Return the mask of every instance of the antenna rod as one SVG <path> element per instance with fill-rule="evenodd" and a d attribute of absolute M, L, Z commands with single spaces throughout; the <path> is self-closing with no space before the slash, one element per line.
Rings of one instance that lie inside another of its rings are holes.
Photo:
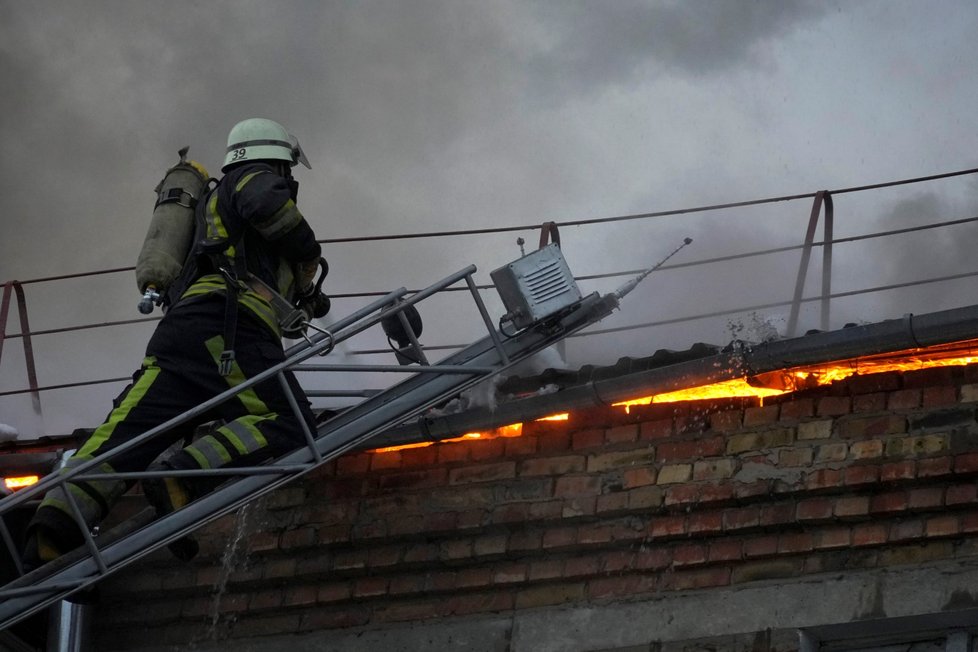
<path fill-rule="evenodd" d="M 625 283 L 615 291 L 614 296 L 619 300 L 630 292 L 643 280 L 651 273 L 659 268 L 683 248 L 692 243 L 692 238 L 686 237 L 681 244 L 664 258 L 652 267 L 647 269 L 634 278 Z"/>

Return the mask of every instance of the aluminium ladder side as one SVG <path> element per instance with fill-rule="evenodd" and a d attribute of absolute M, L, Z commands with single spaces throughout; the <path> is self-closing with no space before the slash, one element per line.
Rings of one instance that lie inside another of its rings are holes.
<path fill-rule="evenodd" d="M 414 375 L 342 412 L 317 427 L 316 433 L 304 426 L 307 445 L 263 466 L 185 471 L 162 471 L 113 474 L 117 479 L 134 480 L 156 477 L 228 477 L 226 484 L 169 515 L 154 519 L 150 507 L 97 540 L 83 527 L 86 545 L 40 568 L 22 576 L 0 588 L 0 631 L 77 591 L 85 588 L 152 552 L 362 444 L 374 436 L 404 422 L 539 351 L 608 316 L 618 305 L 618 296 L 593 293 L 510 336 L 496 330 L 472 277 L 477 268 L 470 266 L 408 297 L 405 288 L 393 291 L 287 351 L 286 361 L 116 448 L 63 473 L 50 475 L 37 485 L 0 500 L 0 535 L 19 567 L 16 547 L 3 516 L 53 487 L 68 482 L 105 478 L 91 472 L 94 468 L 118 454 L 202 414 L 256 384 L 276 377 L 287 393 L 296 413 L 299 409 L 285 379 L 283 371 L 363 371 L 362 366 L 304 365 L 300 363 L 331 351 L 335 345 L 394 315 L 406 328 L 422 364 L 401 368 Z M 487 336 L 431 366 L 408 325 L 403 310 L 464 279 L 488 331 Z M 71 499 L 77 522 L 83 522 Z"/>

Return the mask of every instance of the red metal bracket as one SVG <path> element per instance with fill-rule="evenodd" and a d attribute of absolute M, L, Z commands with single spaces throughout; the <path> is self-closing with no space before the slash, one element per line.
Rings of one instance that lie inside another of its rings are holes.
<path fill-rule="evenodd" d="M 829 321 L 831 285 L 832 248 L 834 213 L 832 198 L 828 190 L 817 191 L 815 196 L 795 286 L 795 291 L 787 328 L 787 337 L 795 337 L 801 301 L 819 217 L 824 203 L 825 220 L 823 227 L 824 231 L 821 300 L 821 319 L 820 327 L 823 331 L 829 329 Z"/>
<path fill-rule="evenodd" d="M 9 281 L 4 284 L 2 298 L 0 302 L 0 359 L 2 359 L 3 344 L 6 338 L 6 327 L 10 304 L 11 294 L 16 294 L 20 322 L 21 332 L 19 336 L 23 339 L 24 352 L 30 392 L 35 413 L 41 415 L 41 407 L 32 345 L 25 297 L 21 283 L 17 281 Z"/>

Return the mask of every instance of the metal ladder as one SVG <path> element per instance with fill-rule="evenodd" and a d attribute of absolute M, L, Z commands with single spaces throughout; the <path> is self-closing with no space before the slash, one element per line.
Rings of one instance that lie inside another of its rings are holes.
<path fill-rule="evenodd" d="M 276 377 L 290 398 L 293 410 L 298 414 L 298 406 L 285 378 L 283 371 L 411 371 L 413 375 L 329 419 L 314 432 L 303 424 L 307 445 L 266 465 L 245 468 L 115 474 L 118 479 L 135 480 L 153 477 L 228 477 L 228 481 L 211 493 L 158 520 L 150 507 L 112 530 L 95 537 L 83 526 L 86 545 L 25 575 L 19 566 L 20 577 L 0 588 L 0 631 L 121 569 L 148 554 L 366 442 L 370 438 L 412 418 L 460 392 L 609 315 L 618 305 L 618 295 L 593 293 L 510 336 L 497 331 L 474 282 L 475 266 L 470 266 L 412 295 L 401 287 L 308 338 L 306 342 L 289 349 L 284 362 L 120 446 L 67 472 L 48 476 L 38 484 L 0 500 L 0 536 L 18 566 L 19 554 L 5 519 L 14 509 L 70 480 L 83 481 L 106 477 L 93 474 L 93 469 L 117 455 L 186 422 L 258 383 Z M 428 363 L 406 320 L 404 309 L 464 280 L 489 333 L 486 337 L 434 364 Z M 330 352 L 334 346 L 392 316 L 398 318 L 407 331 L 421 364 L 405 367 L 299 364 Z M 69 500 L 80 525 L 84 523 L 78 508 Z"/>

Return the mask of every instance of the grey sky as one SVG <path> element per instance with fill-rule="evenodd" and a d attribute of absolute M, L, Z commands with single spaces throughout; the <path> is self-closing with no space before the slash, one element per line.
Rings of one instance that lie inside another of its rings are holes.
<path fill-rule="evenodd" d="M 152 189 L 182 144 L 217 175 L 227 131 L 238 119 L 260 115 L 278 120 L 299 136 L 314 168 L 300 171 L 300 205 L 322 238 L 587 219 L 837 188 L 974 167 L 978 6 L 966 1 L 562 1 L 171 2 L 89 1 L 0 2 L 0 74 L 0 136 L 0 280 L 27 279 L 133 265 L 152 206 Z M 565 255 L 578 275 L 636 269 L 655 262 L 688 235 L 696 239 L 683 261 L 801 242 L 810 201 L 718 213 L 563 230 Z M 328 247 L 333 293 L 424 286 L 473 261 L 483 274 L 518 255 L 514 234 Z M 606 325 L 643 322 L 789 298 L 799 256 L 791 254 L 747 263 L 652 275 Z M 834 288 L 841 290 L 905 280 L 971 270 L 971 226 L 837 250 Z M 976 185 L 968 178 L 836 198 L 837 236 L 978 215 Z M 151 326 L 36 338 L 41 385 L 127 375 L 136 367 Z M 39 329 L 135 317 L 135 284 L 129 274 L 27 287 L 32 326 Z M 571 343 L 571 363 L 605 362 L 706 340 L 724 344 L 732 331 L 724 318 Z M 978 294 L 964 283 L 837 302 L 832 326 L 975 303 Z M 45 395 L 46 430 L 94 425 L 119 386 Z M 8 341 L 0 369 L 0 391 L 25 386 L 19 341 Z M 446 319 L 426 332 L 428 344 L 469 340 L 475 322 Z M 0 398 L 0 420 L 29 431 L 37 427 L 24 412 L 25 400 Z M 624 279 L 612 279 L 583 288 L 608 292 Z M 817 316 L 808 310 L 806 328 L 817 326 Z M 779 321 L 787 309 L 764 316 Z M 359 303 L 338 302 L 338 312 Z"/>

